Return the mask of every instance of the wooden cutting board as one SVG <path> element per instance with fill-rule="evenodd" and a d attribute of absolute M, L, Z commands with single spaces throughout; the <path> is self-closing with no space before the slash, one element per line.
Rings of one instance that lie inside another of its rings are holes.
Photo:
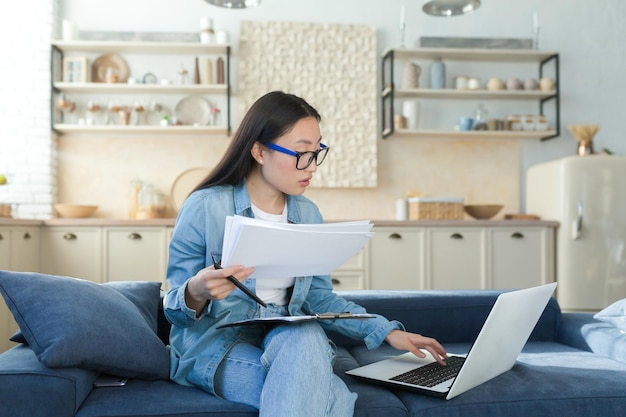
<path fill-rule="evenodd" d="M 540 220 L 540 217 L 536 215 L 530 214 L 526 214 L 516 213 L 514 214 L 505 214 L 504 217 L 505 220 Z"/>

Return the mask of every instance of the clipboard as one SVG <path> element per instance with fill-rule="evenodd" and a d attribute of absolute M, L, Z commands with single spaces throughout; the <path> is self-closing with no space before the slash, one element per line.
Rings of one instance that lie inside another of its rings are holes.
<path fill-rule="evenodd" d="M 365 319 L 374 318 L 375 315 L 367 313 L 332 313 L 328 312 L 326 313 L 309 315 L 291 316 L 266 317 L 249 319 L 223 324 L 217 327 L 217 329 L 240 326 L 247 326 L 258 325 L 271 326 L 285 324 L 292 324 L 320 320 L 351 319 Z"/>

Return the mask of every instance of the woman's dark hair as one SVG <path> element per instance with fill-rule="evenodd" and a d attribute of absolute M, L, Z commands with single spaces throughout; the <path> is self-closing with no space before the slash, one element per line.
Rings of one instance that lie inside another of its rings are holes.
<path fill-rule="evenodd" d="M 217 165 L 201 183 L 195 187 L 194 191 L 212 186 L 225 184 L 236 185 L 242 182 L 257 163 L 251 155 L 251 150 L 255 142 L 269 144 L 290 131 L 299 120 L 310 117 L 315 118 L 318 122 L 322 120 L 317 110 L 300 97 L 280 91 L 273 91 L 259 98 L 250 108 L 244 117 L 223 157 Z"/>

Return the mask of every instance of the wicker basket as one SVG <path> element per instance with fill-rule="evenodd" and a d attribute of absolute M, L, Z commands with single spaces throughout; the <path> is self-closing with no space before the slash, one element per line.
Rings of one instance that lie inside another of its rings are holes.
<path fill-rule="evenodd" d="M 455 197 L 416 197 L 408 199 L 409 207 L 409 220 L 420 220 L 459 219 L 464 219 L 464 199 Z"/>

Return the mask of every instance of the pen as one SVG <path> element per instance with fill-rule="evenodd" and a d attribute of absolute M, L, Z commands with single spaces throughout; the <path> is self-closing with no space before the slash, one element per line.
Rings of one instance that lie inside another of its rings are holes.
<path fill-rule="evenodd" d="M 268 306 L 255 294 L 251 291 L 242 283 L 233 276 L 231 275 L 226 277 L 226 278 L 247 295 L 254 300 L 260 305 L 264 307 Z M 220 264 L 213 259 L 213 265 L 216 270 L 223 269 Z"/>

